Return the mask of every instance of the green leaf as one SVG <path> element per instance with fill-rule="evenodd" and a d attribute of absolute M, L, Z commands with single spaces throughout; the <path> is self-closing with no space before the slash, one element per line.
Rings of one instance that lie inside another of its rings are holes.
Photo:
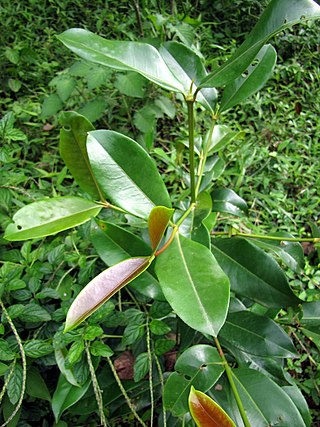
<path fill-rule="evenodd" d="M 319 327 L 320 323 L 320 301 L 313 301 L 315 302 L 306 303 L 302 304 L 303 313 L 303 317 L 300 321 L 301 325 L 307 327 L 307 328 L 314 327 Z"/>
<path fill-rule="evenodd" d="M 6 340 L 2 339 L 0 339 L 0 360 L 7 361 L 13 360 L 15 358 L 15 354 L 12 351 L 9 346 L 9 344 Z"/>
<path fill-rule="evenodd" d="M 41 112 L 41 117 L 43 118 L 47 118 L 52 116 L 58 113 L 58 111 L 62 109 L 63 105 L 63 104 L 58 94 L 54 93 L 46 97 L 42 105 Z"/>
<path fill-rule="evenodd" d="M 34 303 L 30 303 L 25 306 L 23 312 L 18 316 L 22 321 L 27 322 L 44 322 L 49 321 L 51 320 L 51 316 L 49 312 L 44 308 Z"/>
<path fill-rule="evenodd" d="M 167 249 L 157 257 L 156 270 L 163 292 L 167 300 L 179 317 L 187 324 L 191 327 L 201 332 L 216 336 L 223 325 L 226 317 L 229 301 L 229 282 L 227 277 L 223 272 L 212 254 L 207 248 L 197 243 L 185 238 L 177 233 L 173 241 Z"/>
<path fill-rule="evenodd" d="M 159 50 L 162 57 L 173 74 L 183 85 L 184 94 L 188 95 L 191 89 L 193 94 L 194 94 L 199 84 L 207 75 L 205 68 L 200 57 L 190 48 L 180 43 L 173 41 L 164 44 Z M 197 94 L 197 101 L 207 109 L 212 112 L 214 111 L 217 98 L 217 90 L 210 88 L 200 90 Z"/>
<path fill-rule="evenodd" d="M 148 220 L 148 224 L 150 240 L 153 251 L 156 251 L 163 237 L 165 231 L 168 225 L 174 210 L 161 206 L 156 206 L 151 210 Z"/>
<path fill-rule="evenodd" d="M 267 42 L 271 38 L 281 31 L 307 19 L 315 19 L 320 17 L 320 7 L 313 0 L 286 0 L 272 0 L 268 5 L 264 12 L 255 26 L 243 43 L 235 52 L 228 61 L 201 81 L 201 87 L 216 87 L 225 85 L 238 77 L 246 70 L 260 50 Z"/>
<path fill-rule="evenodd" d="M 53 348 L 51 344 L 42 340 L 39 340 L 35 339 L 30 341 L 24 345 L 24 350 L 27 356 L 33 358 L 39 358 L 53 352 Z"/>
<path fill-rule="evenodd" d="M 56 423 L 58 422 L 62 414 L 65 410 L 69 408 L 81 399 L 84 395 L 88 389 L 91 382 L 91 378 L 83 385 L 79 387 L 75 387 L 66 380 L 63 375 L 60 375 L 57 386 L 52 398 L 52 410 L 54 414 Z"/>
<path fill-rule="evenodd" d="M 0 376 L 3 376 L 9 368 L 9 366 L 4 363 L 0 362 Z"/>
<path fill-rule="evenodd" d="M 302 393 L 295 383 L 294 385 L 290 386 L 286 386 L 282 387 L 282 389 L 290 398 L 299 411 L 305 423 L 306 427 L 307 427 L 311 426 L 311 422 L 312 422 L 310 411 L 308 407 L 307 403 Z"/>
<path fill-rule="evenodd" d="M 220 109 L 220 112 L 227 110 L 238 104 L 262 88 L 271 76 L 275 65 L 276 64 L 277 54 L 272 45 L 266 45 L 261 48 L 254 61 L 247 69 L 243 76 L 239 77 L 234 81 L 226 86 L 223 92 Z"/>
<path fill-rule="evenodd" d="M 128 71 L 134 71 L 139 73 L 149 80 L 168 90 L 174 91 L 183 92 L 183 87 L 179 80 L 174 76 L 157 50 L 152 46 L 146 43 L 122 41 L 107 40 L 86 30 L 74 28 L 66 31 L 56 37 L 72 51 L 86 60 L 119 70 Z"/>
<path fill-rule="evenodd" d="M 117 89 L 122 93 L 128 96 L 138 98 L 142 98 L 145 96 L 146 86 L 146 79 L 141 75 L 134 72 L 130 72 L 126 74 L 122 74 L 118 75 L 114 84 Z"/>
<path fill-rule="evenodd" d="M 23 381 L 23 370 L 21 365 L 17 363 L 14 367 L 13 373 L 10 377 L 8 384 L 7 393 L 11 403 L 14 405 L 18 402 L 21 394 Z"/>
<path fill-rule="evenodd" d="M 222 212 L 226 213 L 240 217 L 248 216 L 248 208 L 246 202 L 240 197 L 232 190 L 228 189 L 216 189 L 211 194 L 213 204 L 212 205 L 212 210 L 215 212 Z"/>
<path fill-rule="evenodd" d="M 272 233 L 268 234 L 272 237 L 284 237 L 283 241 L 278 240 L 258 239 L 251 239 L 252 243 L 261 248 L 272 252 L 278 256 L 286 265 L 296 273 L 300 273 L 304 267 L 304 256 L 303 249 L 300 243 L 296 242 L 285 241 L 285 238 L 290 238 L 295 237 L 288 233 L 280 231 L 281 232 Z"/>
<path fill-rule="evenodd" d="M 270 425 L 278 425 L 294 427 L 305 427 L 305 424 L 297 408 L 285 391 L 270 379 L 257 371 L 245 368 L 240 368 L 232 371 L 236 387 L 251 425 L 255 427 L 264 427 Z"/>
<path fill-rule="evenodd" d="M 68 196 L 47 199 L 33 203 L 22 208 L 13 216 L 14 223 L 10 224 L 7 228 L 4 236 L 7 240 L 14 241 L 24 240 L 52 235 L 64 230 L 77 226 L 87 221 L 92 217 L 96 216 L 101 211 L 101 206 L 87 200 L 78 197 Z"/>
<path fill-rule="evenodd" d="M 279 308 L 293 306 L 299 304 L 300 300 L 294 295 L 289 285 L 286 277 L 276 261 L 263 251 L 244 239 L 235 237 L 228 239 L 215 239 L 212 243 L 212 251 L 217 260 L 230 280 L 231 288 L 236 294 L 244 296 L 267 307 Z"/>
<path fill-rule="evenodd" d="M 79 293 L 69 309 L 66 320 L 65 332 L 77 327 L 78 325 L 95 311 L 105 302 L 120 289 L 144 271 L 149 266 L 151 261 L 149 257 L 142 257 L 138 258 L 131 258 L 121 262 L 109 268 L 101 273 L 85 286 L 85 288 Z"/>
<path fill-rule="evenodd" d="M 160 338 L 160 339 L 155 340 L 154 348 L 155 354 L 159 356 L 168 352 L 174 348 L 176 344 L 177 343 L 173 340 L 164 338 Z"/>
<path fill-rule="evenodd" d="M 232 131 L 228 126 L 224 125 L 215 125 L 213 131 L 209 148 L 208 153 L 210 155 L 219 151 L 226 147 L 230 143 L 236 139 L 243 139 L 244 133 L 243 131 Z M 204 143 L 206 140 L 204 138 Z"/>
<path fill-rule="evenodd" d="M 96 325 L 91 325 L 87 326 L 83 335 L 83 339 L 85 340 L 89 340 L 90 341 L 95 339 L 96 338 L 101 336 L 104 332 L 102 328 L 100 326 Z"/>
<path fill-rule="evenodd" d="M 60 124 L 63 126 L 60 132 L 60 153 L 62 158 L 73 176 L 80 187 L 94 198 L 104 200 L 103 196 L 92 170 L 89 160 L 86 148 L 86 141 L 88 132 L 94 130 L 93 125 L 83 116 L 75 112 L 64 112 L 60 117 Z"/>
<path fill-rule="evenodd" d="M 133 367 L 134 371 L 134 382 L 138 382 L 144 378 L 148 372 L 149 368 L 149 358 L 148 353 L 144 352 L 146 353 L 140 353 L 137 357 L 136 359 Z"/>
<path fill-rule="evenodd" d="M 142 218 L 147 219 L 151 211 L 154 206 L 160 206 L 171 207 L 170 199 L 164 184 L 153 161 L 142 147 L 132 139 L 113 131 L 102 130 L 98 131 L 89 132 L 87 143 L 87 149 L 91 165 L 98 182 L 105 194 L 110 198 L 113 203 L 130 213 Z"/>
<path fill-rule="evenodd" d="M 305 328 L 301 328 L 300 330 L 309 340 L 315 344 L 319 351 L 320 351 L 320 333 L 315 332 L 307 329 Z"/>
<path fill-rule="evenodd" d="M 72 368 L 70 369 L 66 366 L 67 362 L 67 352 L 66 348 L 57 349 L 56 347 L 55 352 L 55 358 L 59 369 L 69 383 L 77 387 L 81 386 L 80 385 L 77 379 L 76 379 Z"/>
<path fill-rule="evenodd" d="M 192 385 L 201 391 L 205 392 L 211 388 L 221 376 L 224 370 L 218 351 L 214 347 L 207 345 L 196 345 L 186 350 L 179 357 L 175 365 L 175 372 L 171 373 L 166 382 L 163 395 L 164 405 L 175 416 L 181 416 L 188 412 L 188 397 Z"/>
<path fill-rule="evenodd" d="M 113 354 L 113 352 L 111 348 L 107 345 L 100 341 L 96 341 L 92 343 L 90 347 L 90 353 L 94 356 L 111 357 Z"/>
<path fill-rule="evenodd" d="M 95 97 L 95 98 L 85 103 L 82 107 L 78 109 L 78 113 L 81 115 L 86 117 L 90 122 L 94 122 L 99 119 L 104 115 L 106 110 L 108 106 L 106 99 L 102 97 Z"/>
<path fill-rule="evenodd" d="M 69 368 L 73 367 L 76 363 L 80 361 L 82 354 L 84 350 L 84 341 L 81 339 L 76 340 L 78 341 L 73 342 L 68 352 L 66 363 L 67 368 Z"/>
<path fill-rule="evenodd" d="M 225 323 L 220 332 L 219 336 L 230 343 L 238 349 L 247 353 L 264 357 L 290 358 L 298 356 L 291 340 L 281 327 L 277 325 L 274 321 L 266 317 L 255 314 L 249 311 L 239 311 L 229 314 Z"/>
<path fill-rule="evenodd" d="M 26 391 L 29 396 L 45 400 L 51 402 L 51 398 L 50 393 L 46 384 L 39 371 L 36 367 L 32 366 L 30 366 L 27 373 L 26 386 Z"/>
<path fill-rule="evenodd" d="M 163 321 L 158 319 L 153 319 L 150 323 L 149 327 L 151 332 L 156 335 L 164 335 L 170 332 L 172 328 Z"/>
<path fill-rule="evenodd" d="M 226 413 L 215 401 L 205 394 L 197 390 L 192 386 L 190 391 L 189 398 L 189 404 L 190 412 L 194 420 L 199 427 L 236 427 L 236 426 L 229 416 Z"/>
<path fill-rule="evenodd" d="M 101 258 L 109 267 L 128 258 L 138 256 L 147 256 L 151 255 L 151 249 L 142 239 L 130 232 L 114 224 L 99 222 L 93 222 L 91 230 L 91 237 L 94 247 Z M 149 271 L 145 271 L 129 284 L 135 289 L 135 290 L 148 297 L 158 300 L 165 300 L 160 286 L 157 280 Z"/>

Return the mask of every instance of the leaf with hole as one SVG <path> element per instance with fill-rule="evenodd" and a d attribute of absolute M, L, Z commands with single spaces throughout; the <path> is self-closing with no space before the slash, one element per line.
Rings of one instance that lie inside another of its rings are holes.
<path fill-rule="evenodd" d="M 87 148 L 90 161 L 94 173 L 100 186 L 106 195 L 110 198 L 112 202 L 126 211 L 141 218 L 147 219 L 152 209 L 156 206 L 160 206 L 171 207 L 170 199 L 164 184 L 154 162 L 140 145 L 133 140 L 125 136 L 113 131 L 102 130 L 98 131 L 89 132 L 87 143 Z"/>
<path fill-rule="evenodd" d="M 215 212 L 222 212 L 226 213 L 240 217 L 248 216 L 248 208 L 246 202 L 240 197 L 231 189 L 216 189 L 211 193 L 212 201 L 212 210 Z"/>
<path fill-rule="evenodd" d="M 294 3 L 290 0 L 272 0 L 267 7 L 255 26 L 246 38 L 242 45 L 238 48 L 229 60 L 216 70 L 211 73 L 202 80 L 200 86 L 203 87 L 217 87 L 225 85 L 237 78 L 245 71 L 252 62 L 262 47 L 266 44 L 269 39 L 285 29 L 308 19 L 316 19 L 320 17 L 320 6 L 311 0 L 295 0 Z"/>
<path fill-rule="evenodd" d="M 102 208 L 95 203 L 78 197 L 70 196 L 64 196 L 51 199 L 45 199 L 25 206 L 15 213 L 13 217 L 14 223 L 10 224 L 6 229 L 4 237 L 8 240 L 13 241 L 25 240 L 47 236 L 55 234 L 59 232 L 76 226 L 82 224 L 98 214 Z"/>
<path fill-rule="evenodd" d="M 197 390 L 192 386 L 190 391 L 189 398 L 189 404 L 190 412 L 192 416 L 198 427 L 236 427 L 233 421 L 221 407 L 212 399 L 201 391 Z"/>
<path fill-rule="evenodd" d="M 188 398 L 191 387 L 193 386 L 202 391 L 205 392 L 212 387 L 224 372 L 224 368 L 217 350 L 213 346 L 201 344 L 189 348 L 180 355 L 175 365 L 175 372 L 171 373 L 165 384 L 163 397 L 165 407 L 175 416 L 181 416 L 188 412 Z"/>
<path fill-rule="evenodd" d="M 152 258 L 146 257 L 135 258 L 131 258 L 121 262 L 109 268 L 101 273 L 85 286 L 85 288 L 79 293 L 69 309 L 66 320 L 65 332 L 75 328 L 76 327 L 96 310 L 113 295 L 119 290 L 140 274 L 150 265 Z"/>
<path fill-rule="evenodd" d="M 243 74 L 231 83 L 226 86 L 223 92 L 220 109 L 220 112 L 227 110 L 238 104 L 262 88 L 271 76 L 276 63 L 277 54 L 272 45 L 266 45 L 261 48 L 254 61 Z"/>

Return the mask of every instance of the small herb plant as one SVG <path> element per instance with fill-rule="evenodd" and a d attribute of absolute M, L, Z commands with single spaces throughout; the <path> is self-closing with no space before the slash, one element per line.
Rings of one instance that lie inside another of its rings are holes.
<path fill-rule="evenodd" d="M 51 406 L 57 423 L 63 412 L 83 397 L 92 383 L 102 424 L 108 425 L 105 408 L 109 404 L 107 395 L 102 396 L 95 372 L 100 359 L 105 358 L 133 415 L 141 425 L 158 425 L 241 426 L 252 427 L 272 425 L 302 427 L 312 425 L 306 401 L 285 368 L 285 359 L 296 357 L 296 350 L 286 328 L 290 321 L 289 312 L 300 316 L 299 325 L 307 330 L 314 327 L 320 304 L 303 302 L 291 289 L 285 274 L 269 252 L 276 254 L 285 265 L 297 274 L 303 269 L 303 254 L 299 240 L 319 242 L 319 237 L 300 239 L 283 232 L 275 235 L 258 235 L 242 230 L 241 221 L 248 213 L 247 203 L 231 189 L 216 188 L 213 181 L 225 168 L 220 154 L 228 144 L 243 135 L 219 123 L 220 116 L 262 88 L 271 75 L 276 62 L 276 51 L 267 41 L 281 31 L 299 22 L 320 17 L 320 8 L 313 0 L 272 0 L 252 31 L 227 62 L 208 73 L 200 57 L 189 47 L 174 41 L 167 42 L 157 48 L 147 43 L 107 40 L 84 29 L 71 29 L 58 36 L 59 40 L 83 59 L 117 70 L 139 74 L 160 87 L 173 93 L 186 104 L 188 127 L 187 191 L 182 198 L 169 193 L 154 161 L 140 144 L 126 136 L 112 130 L 98 130 L 82 115 L 71 112 L 63 114 L 61 122 L 60 153 L 78 185 L 88 197 L 66 196 L 37 201 L 20 209 L 6 229 L 5 239 L 13 241 L 41 238 L 91 221 L 90 238 L 98 254 L 108 266 L 78 293 L 68 311 L 63 335 L 59 331 L 55 337 L 55 356 L 61 373 Z M 104 342 L 104 331 L 112 322 L 109 317 L 116 304 L 104 304 L 126 285 L 136 309 L 127 310 L 127 323 L 122 341 L 123 348 L 138 341 L 141 349 L 134 364 L 134 379 L 137 383 L 147 375 L 150 396 L 148 422 L 139 415 L 139 406 L 133 404 L 114 367 L 111 357 L 114 350 Z M 176 344 L 179 352 L 174 371 L 163 377 L 163 355 Z M 85 354 L 91 378 L 81 382 L 71 370 Z M 218 211 L 241 219 L 222 231 L 214 229 Z M 18 341 L 22 359 L 21 376 L 26 372 L 26 351 L 2 301 L 2 309 Z M 194 108 L 199 105 L 208 115 L 209 128 L 200 135 Z M 166 338 L 174 322 L 177 333 L 174 340 Z M 62 390 L 67 390 L 70 401 L 61 403 Z M 154 404 L 162 397 L 161 409 Z"/>

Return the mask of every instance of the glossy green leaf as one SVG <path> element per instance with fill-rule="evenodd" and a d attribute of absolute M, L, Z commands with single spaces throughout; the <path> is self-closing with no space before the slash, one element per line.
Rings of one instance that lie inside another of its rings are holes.
<path fill-rule="evenodd" d="M 56 423 L 58 422 L 62 414 L 65 410 L 69 408 L 81 399 L 87 391 L 91 383 L 91 378 L 83 385 L 79 387 L 76 387 L 68 382 L 63 375 L 60 375 L 57 386 L 52 398 L 52 410 L 54 414 Z"/>
<path fill-rule="evenodd" d="M 25 206 L 15 213 L 13 217 L 14 223 L 10 224 L 7 228 L 4 236 L 7 240 L 14 241 L 24 240 L 52 235 L 64 230 L 74 227 L 83 223 L 100 213 L 101 207 L 95 203 L 78 197 L 66 196 L 42 200 Z"/>
<path fill-rule="evenodd" d="M 116 132 L 112 131 L 101 130 L 97 131 L 89 132 L 87 143 L 87 149 L 91 165 L 98 182 L 104 192 L 111 200 L 115 204 L 130 213 L 142 218 L 147 219 L 154 206 L 160 206 L 171 207 L 170 199 L 164 184 L 154 162 L 140 145 L 133 140 Z"/>
<path fill-rule="evenodd" d="M 198 427 L 236 427 L 234 423 L 224 410 L 212 399 L 208 396 L 200 391 L 195 389 L 194 387 L 191 387 L 189 398 L 189 404 L 190 412 L 192 416 Z"/>
<path fill-rule="evenodd" d="M 243 131 L 232 131 L 228 126 L 224 125 L 215 125 L 213 130 L 210 144 L 208 152 L 210 155 L 223 149 L 230 143 L 236 139 L 243 139 L 244 133 Z"/>
<path fill-rule="evenodd" d="M 7 390 L 7 394 L 10 400 L 10 402 L 14 405 L 18 402 L 20 397 L 23 385 L 23 369 L 21 365 L 17 363 L 14 367 L 12 375 L 9 378 Z"/>
<path fill-rule="evenodd" d="M 212 243 L 212 251 L 217 260 L 230 280 L 231 288 L 236 294 L 244 296 L 267 307 L 279 308 L 293 306 L 299 304 L 300 300 L 294 295 L 289 285 L 286 277 L 276 261 L 263 251 L 244 239 L 235 237 L 228 239 L 215 239 Z"/>
<path fill-rule="evenodd" d="M 319 327 L 320 325 L 320 301 L 313 301 L 315 302 L 306 303 L 302 304 L 303 313 L 303 317 L 300 321 L 301 325 L 307 327 L 307 328 L 314 327 Z"/>
<path fill-rule="evenodd" d="M 188 412 L 188 397 L 192 386 L 204 392 L 210 389 L 218 380 L 224 371 L 218 351 L 212 346 L 200 344 L 189 348 L 180 355 L 175 365 L 175 372 L 171 373 L 165 384 L 163 397 L 165 407 L 175 416 L 181 416 Z"/>
<path fill-rule="evenodd" d="M 211 194 L 213 204 L 212 205 L 212 210 L 215 212 L 222 212 L 226 213 L 240 217 L 247 216 L 248 212 L 248 208 L 246 202 L 240 197 L 231 189 L 215 189 Z"/>
<path fill-rule="evenodd" d="M 58 367 L 60 371 L 69 383 L 77 387 L 81 386 L 80 385 L 77 379 L 76 379 L 72 368 L 70 368 L 70 369 L 66 367 L 66 363 L 68 352 L 66 348 L 58 348 L 56 349 L 55 350 L 55 357 L 57 364 Z"/>
<path fill-rule="evenodd" d="M 286 386 L 282 387 L 282 389 L 290 398 L 299 411 L 305 423 L 306 427 L 312 426 L 311 425 L 311 421 L 312 423 L 310 411 L 308 407 L 307 403 L 302 393 L 296 384 L 295 384 L 291 386 Z"/>
<path fill-rule="evenodd" d="M 219 68 L 208 75 L 201 83 L 201 87 L 216 87 L 225 85 L 237 78 L 246 70 L 260 50 L 267 42 L 271 38 L 281 31 L 307 19 L 315 19 L 320 17 L 320 7 L 312 0 L 272 0 L 269 4 L 253 29 L 246 38 L 242 45 L 238 48 L 229 60 Z"/>
<path fill-rule="evenodd" d="M 57 36 L 60 41 L 72 51 L 84 59 L 96 63 L 118 70 L 129 71 L 134 71 L 139 73 L 149 80 L 168 90 L 182 92 L 184 89 L 181 83 L 172 73 L 157 50 L 152 46 L 145 43 L 126 41 L 107 40 L 89 31 L 83 29 L 75 28 L 66 31 Z"/>
<path fill-rule="evenodd" d="M 320 351 L 320 337 L 319 328 L 317 328 L 318 332 L 313 331 L 305 328 L 300 328 L 301 332 L 312 342 L 315 344 L 319 351 Z"/>
<path fill-rule="evenodd" d="M 4 363 L 0 362 L 0 376 L 2 376 L 6 373 L 9 368 L 9 366 Z"/>
<path fill-rule="evenodd" d="M 88 132 L 94 130 L 94 126 L 83 116 L 75 112 L 64 112 L 60 117 L 60 124 L 63 126 L 60 132 L 60 153 L 62 158 L 73 176 L 80 187 L 94 198 L 104 200 L 103 196 L 92 170 L 89 160 L 86 148 L 86 141 Z"/>
<path fill-rule="evenodd" d="M 131 257 L 141 256 L 147 256 L 151 255 L 151 248 L 141 239 L 137 236 L 123 228 L 111 223 L 93 222 L 91 229 L 91 238 L 94 246 L 102 260 L 109 266 L 111 266 Z M 158 300 L 163 300 L 165 299 L 160 286 L 157 280 L 149 270 L 144 272 L 130 283 L 130 286 L 144 295 L 150 298 Z"/>
<path fill-rule="evenodd" d="M 143 352 L 138 355 L 136 359 L 133 367 L 134 371 L 134 381 L 137 382 L 141 381 L 147 374 L 149 369 L 149 356 L 147 352 Z"/>
<path fill-rule="evenodd" d="M 225 321 L 229 303 L 229 283 L 228 279 L 209 250 L 209 249 L 197 243 L 185 238 L 177 233 L 173 241 L 166 250 L 157 257 L 156 266 L 156 272 L 165 297 L 173 309 L 182 320 L 191 327 L 201 332 L 216 336 Z"/>
<path fill-rule="evenodd" d="M 139 258 L 131 258 L 121 262 L 109 268 L 101 273 L 85 286 L 85 288 L 79 293 L 69 309 L 66 320 L 65 332 L 73 329 L 100 307 L 106 301 L 119 290 L 144 271 L 149 265 L 151 261 L 149 257 L 141 257 Z"/>
<path fill-rule="evenodd" d="M 42 340 L 35 339 L 28 342 L 24 345 L 24 350 L 27 356 L 33 358 L 39 358 L 44 356 L 53 352 L 53 348 L 51 344 L 43 340 Z"/>
<path fill-rule="evenodd" d="M 251 425 L 255 427 L 264 427 L 270 425 L 278 425 L 294 427 L 305 427 L 305 424 L 297 408 L 285 391 L 269 378 L 257 371 L 245 368 L 239 368 L 232 371 L 236 387 Z"/>
<path fill-rule="evenodd" d="M 202 62 L 200 57 L 190 48 L 180 43 L 173 41 L 164 44 L 159 50 L 162 57 L 173 74 L 183 85 L 185 95 L 188 95 L 192 88 L 192 94 L 194 94 L 201 80 L 202 80 L 206 77 L 207 73 Z M 197 94 L 197 101 L 210 111 L 213 112 L 216 104 L 217 96 L 217 92 L 214 88 L 201 89 Z"/>
<path fill-rule="evenodd" d="M 207 158 L 203 175 L 200 187 L 200 191 L 202 191 L 207 190 L 211 188 L 215 180 L 219 178 L 224 171 L 226 164 L 224 160 L 220 157 L 218 155 L 214 155 Z"/>
<path fill-rule="evenodd" d="M 210 250 L 211 245 L 211 241 L 210 234 L 207 228 L 203 222 L 208 216 L 211 212 L 212 208 L 212 200 L 210 194 L 206 192 L 201 192 L 198 196 L 196 201 L 196 205 L 193 214 L 193 221 L 192 232 L 191 236 L 193 241 L 197 242 L 209 248 Z"/>
<path fill-rule="evenodd" d="M 36 367 L 32 366 L 28 369 L 27 373 L 26 386 L 26 392 L 29 396 L 49 401 L 50 403 L 51 399 L 50 393 L 46 384 L 39 371 Z"/>
<path fill-rule="evenodd" d="M 250 65 L 243 75 L 239 77 L 234 81 L 226 86 L 223 92 L 220 109 L 220 112 L 227 110 L 238 104 L 262 88 L 271 76 L 275 65 L 276 64 L 277 54 L 272 45 L 264 45 L 257 55 L 252 65 Z"/>
<path fill-rule="evenodd" d="M 290 234 L 286 232 L 279 232 L 270 234 L 271 237 L 284 237 L 283 241 L 278 240 L 258 239 L 251 239 L 252 243 L 264 249 L 272 252 L 278 256 L 286 265 L 296 273 L 300 273 L 304 267 L 304 256 L 303 249 L 300 243 L 296 242 L 285 241 L 285 237 L 290 238 L 295 237 Z"/>
<path fill-rule="evenodd" d="M 174 210 L 161 206 L 155 206 L 150 213 L 148 220 L 148 224 L 150 240 L 153 251 L 157 249 L 163 237 L 165 231 L 168 225 Z"/>
<path fill-rule="evenodd" d="M 297 356 L 295 349 L 291 340 L 281 327 L 277 325 L 274 321 L 266 317 L 255 314 L 249 311 L 239 311 L 229 314 L 224 325 L 221 330 L 219 336 L 230 343 L 234 346 L 242 351 L 255 355 L 265 357 L 291 358 Z"/>

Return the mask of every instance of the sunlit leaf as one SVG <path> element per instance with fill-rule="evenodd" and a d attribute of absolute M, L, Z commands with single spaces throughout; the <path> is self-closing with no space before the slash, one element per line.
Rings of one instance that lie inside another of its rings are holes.
<path fill-rule="evenodd" d="M 212 210 L 215 212 L 223 212 L 234 215 L 240 217 L 247 216 L 248 212 L 248 208 L 246 202 L 240 197 L 231 189 L 216 189 L 211 193 L 212 201 Z"/>
<path fill-rule="evenodd" d="M 281 31 L 307 19 L 315 19 L 320 17 L 320 6 L 315 2 L 311 0 L 281 0 L 272 0 L 268 5 L 264 12 L 255 26 L 243 43 L 235 52 L 229 60 L 219 68 L 208 75 L 201 83 L 201 87 L 215 87 L 222 86 L 232 81 L 237 78 L 246 70 L 260 50 L 267 42 L 271 38 Z"/>
<path fill-rule="evenodd" d="M 143 148 L 133 140 L 123 135 L 113 131 L 102 130 L 98 131 L 89 132 L 87 143 L 87 148 L 90 161 L 93 171 L 101 188 L 113 203 L 130 213 L 139 217 L 147 219 L 154 206 L 162 206 L 171 207 L 170 199 L 164 184 L 154 162 Z"/>
<path fill-rule="evenodd" d="M 229 282 L 227 277 L 223 272 L 209 249 L 200 244 L 185 238 L 177 233 L 173 241 L 166 250 L 157 257 L 156 266 L 156 272 L 164 294 L 167 300 L 179 317 L 187 324 L 191 327 L 201 332 L 216 336 L 224 323 L 228 309 L 229 299 Z"/>
<path fill-rule="evenodd" d="M 72 51 L 84 59 L 96 63 L 118 70 L 129 71 L 134 71 L 139 73 L 149 80 L 157 84 L 166 89 L 183 92 L 183 86 L 177 78 L 172 73 L 157 50 L 157 49 L 150 45 L 145 43 L 126 41 L 107 40 L 89 31 L 83 29 L 75 28 L 66 31 L 56 37 Z"/>
<path fill-rule="evenodd" d="M 191 387 L 189 398 L 189 406 L 191 414 L 198 427 L 236 427 L 236 426 L 229 416 L 226 413 L 215 401 L 208 396 L 202 392 L 197 390 L 193 387 Z"/>
<path fill-rule="evenodd" d="M 224 88 L 220 109 L 221 112 L 229 109 L 238 104 L 262 88 L 271 76 L 276 62 L 277 54 L 274 48 L 270 45 L 264 45 L 257 55 L 252 65 L 250 65 L 244 74 L 228 85 Z"/>
<path fill-rule="evenodd" d="M 100 211 L 102 207 L 95 203 L 78 197 L 68 196 L 42 200 L 23 207 L 13 216 L 14 223 L 9 225 L 6 230 L 4 236 L 7 240 L 16 241 L 42 237 L 54 234 L 81 224 L 87 221 L 91 218 L 97 215 Z"/>
<path fill-rule="evenodd" d="M 85 287 L 78 295 L 69 309 L 66 320 L 65 332 L 71 330 L 77 326 L 101 306 L 105 302 L 120 289 L 144 271 L 149 265 L 151 261 L 149 257 L 141 257 L 139 258 L 131 258 L 117 264 L 102 272 L 91 281 Z"/>

